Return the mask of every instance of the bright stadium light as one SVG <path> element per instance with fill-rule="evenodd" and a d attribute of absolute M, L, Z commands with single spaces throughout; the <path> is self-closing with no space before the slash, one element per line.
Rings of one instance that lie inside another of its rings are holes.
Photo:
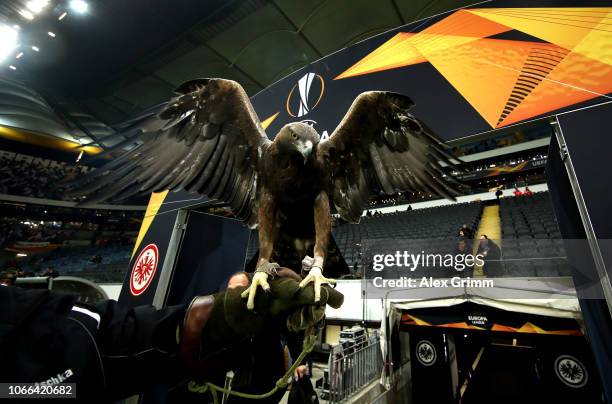
<path fill-rule="evenodd" d="M 49 1 L 50 0 L 31 0 L 26 3 L 26 7 L 32 12 L 35 14 L 41 13 L 40 12 L 48 5 Z"/>
<path fill-rule="evenodd" d="M 10 56 L 11 54 L 17 46 L 18 36 L 18 32 L 13 28 L 6 25 L 0 25 L 0 63 Z"/>
<path fill-rule="evenodd" d="M 13 65 L 9 65 L 9 68 L 12 70 L 16 70 L 16 67 Z"/>
<path fill-rule="evenodd" d="M 71 0 L 70 2 L 70 6 L 72 10 L 80 14 L 86 13 L 88 10 L 88 3 L 82 0 Z"/>
<path fill-rule="evenodd" d="M 67 12 L 63 12 L 58 18 L 59 21 L 60 19 L 60 21 L 66 17 L 67 16 Z"/>
<path fill-rule="evenodd" d="M 34 14 L 28 10 L 23 9 L 25 10 L 20 10 L 19 13 L 22 16 L 26 19 L 29 20 L 33 20 L 34 18 Z"/>
<path fill-rule="evenodd" d="M 48 33 L 49 36 L 55 38 L 56 36 L 56 34 L 50 31 Z"/>
<path fill-rule="evenodd" d="M 30 48 L 36 52 L 39 52 L 40 49 L 36 46 L 33 46 Z"/>

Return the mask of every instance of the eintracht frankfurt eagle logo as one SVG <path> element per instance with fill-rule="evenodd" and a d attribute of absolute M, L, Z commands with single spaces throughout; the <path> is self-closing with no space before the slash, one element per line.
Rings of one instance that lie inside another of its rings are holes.
<path fill-rule="evenodd" d="M 307 73 L 299 79 L 297 84 L 293 86 L 289 93 L 286 103 L 286 109 L 288 114 L 292 117 L 301 117 L 307 114 L 312 110 L 316 108 L 323 96 L 324 92 L 324 81 L 321 75 L 313 73 Z"/>
<path fill-rule="evenodd" d="M 555 371 L 558 378 L 565 384 L 570 387 L 577 388 L 583 387 L 588 382 L 588 374 L 586 369 L 580 360 L 570 355 L 560 355 L 555 361 Z"/>
<path fill-rule="evenodd" d="M 431 342 L 426 340 L 421 340 L 416 346 L 416 355 L 417 359 L 422 365 L 426 366 L 430 366 L 434 364 L 436 360 L 437 356 L 435 347 Z"/>
<path fill-rule="evenodd" d="M 157 246 L 154 244 L 149 244 L 141 251 L 136 260 L 131 273 L 130 280 L 130 292 L 135 296 L 141 295 L 149 286 L 155 274 L 158 262 L 159 255 Z"/>

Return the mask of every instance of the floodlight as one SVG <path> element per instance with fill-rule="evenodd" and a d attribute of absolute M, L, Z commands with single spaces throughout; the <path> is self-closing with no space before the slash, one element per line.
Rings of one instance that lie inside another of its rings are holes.
<path fill-rule="evenodd" d="M 33 20 L 34 18 L 34 14 L 28 10 L 24 9 L 19 11 L 19 14 L 25 18 L 25 19 L 29 20 Z"/>
<path fill-rule="evenodd" d="M 46 7 L 49 2 L 49 0 L 31 0 L 26 3 L 26 6 L 32 13 L 37 14 L 39 13 Z"/>
<path fill-rule="evenodd" d="M 80 14 L 86 13 L 88 11 L 88 7 L 89 7 L 88 3 L 82 0 L 71 0 L 70 2 L 70 6 L 72 10 Z"/>
<path fill-rule="evenodd" d="M 13 28 L 6 25 L 0 25 L 0 63 L 4 60 L 13 52 L 17 45 L 18 36 L 18 32 Z"/>

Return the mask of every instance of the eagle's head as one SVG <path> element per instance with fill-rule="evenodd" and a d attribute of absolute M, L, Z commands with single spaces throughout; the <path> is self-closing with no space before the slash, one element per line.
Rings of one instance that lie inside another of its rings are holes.
<path fill-rule="evenodd" d="M 290 153 L 298 153 L 302 157 L 305 165 L 320 140 L 320 137 L 316 130 L 311 126 L 307 124 L 298 122 L 288 124 L 283 127 L 273 141 L 278 144 L 279 148 L 284 151 Z"/>

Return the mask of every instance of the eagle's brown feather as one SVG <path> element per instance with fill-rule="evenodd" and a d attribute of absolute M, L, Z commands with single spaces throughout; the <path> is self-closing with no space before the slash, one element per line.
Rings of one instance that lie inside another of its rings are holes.
<path fill-rule="evenodd" d="M 442 165 L 453 166 L 453 160 L 443 143 L 421 122 L 407 111 L 414 105 L 408 97 L 386 92 L 367 92 L 358 96 L 331 137 L 322 142 L 314 129 L 302 123 L 287 124 L 272 141 L 268 139 L 246 94 L 238 83 L 221 79 L 198 79 L 186 83 L 177 89 L 177 95 L 154 114 L 141 117 L 123 126 L 126 133 L 140 133 L 133 139 L 136 146 L 113 161 L 81 179 L 79 193 L 87 194 L 90 201 L 117 200 L 141 193 L 180 189 L 205 195 L 226 203 L 239 218 L 249 225 L 259 224 L 260 262 L 269 263 L 277 244 L 279 249 L 295 248 L 301 254 L 305 246 L 321 260 L 325 260 L 330 234 L 330 201 L 345 220 L 358 221 L 370 198 L 381 193 L 393 193 L 407 191 L 422 191 L 450 198 L 458 194 L 459 183 L 450 176 Z"/>
<path fill-rule="evenodd" d="M 261 154 L 270 143 L 250 102 L 242 87 L 236 82 L 220 79 L 199 79 L 185 83 L 176 90 L 178 95 L 167 103 L 158 113 L 141 118 L 125 128 L 126 132 L 134 132 L 135 125 L 141 128 L 138 136 L 133 138 L 134 148 L 107 165 L 80 179 L 78 193 L 87 195 L 90 203 L 105 200 L 118 201 L 134 195 L 166 190 L 185 190 L 207 195 L 228 204 L 236 216 L 253 226 L 257 224 L 256 191 L 254 183 Z"/>
<path fill-rule="evenodd" d="M 382 193 L 387 194 L 409 191 L 421 191 L 453 199 L 459 192 L 460 184 L 444 171 L 441 162 L 449 166 L 455 166 L 452 157 L 448 152 L 445 145 L 421 122 L 407 111 L 415 104 L 408 98 L 402 95 L 385 92 L 373 91 L 364 93 L 357 97 L 339 125 L 330 137 L 319 145 L 318 153 L 332 180 L 332 200 L 340 215 L 347 221 L 358 222 L 364 209 L 371 198 Z"/>

